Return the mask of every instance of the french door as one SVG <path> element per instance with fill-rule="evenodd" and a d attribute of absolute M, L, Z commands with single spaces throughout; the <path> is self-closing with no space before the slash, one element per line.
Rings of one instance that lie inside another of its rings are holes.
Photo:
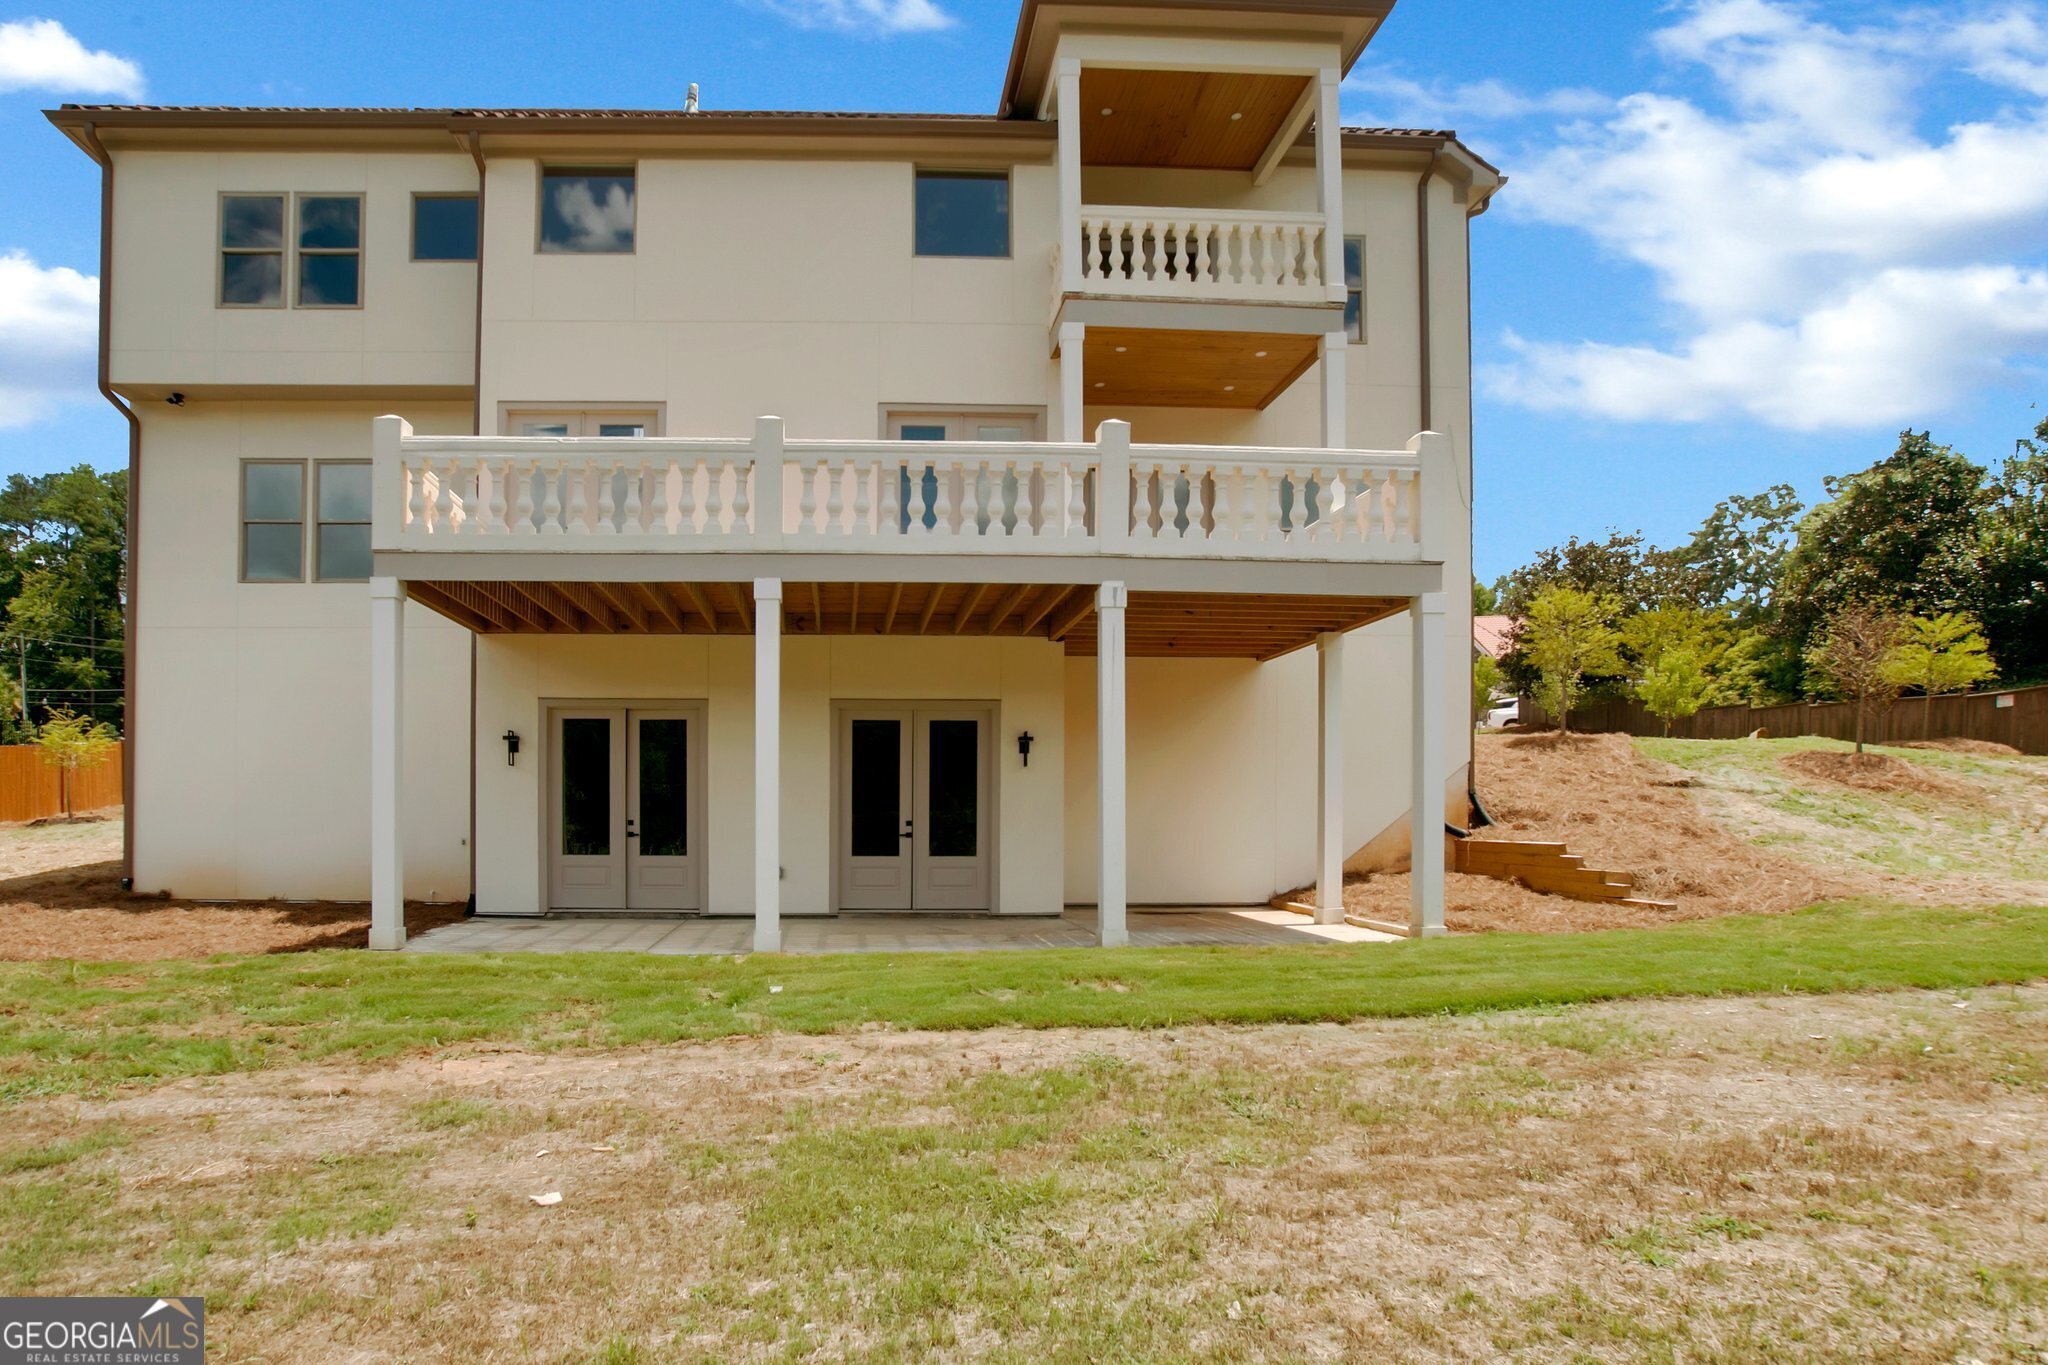
<path fill-rule="evenodd" d="M 562 707 L 549 713 L 549 903 L 551 908 L 686 911 L 701 908 L 704 732 L 701 707 Z"/>
<path fill-rule="evenodd" d="M 992 713 L 987 707 L 848 707 L 840 712 L 835 837 L 839 861 L 839 908 L 851 910 L 985 910 L 991 908 L 993 821 L 990 801 Z"/>

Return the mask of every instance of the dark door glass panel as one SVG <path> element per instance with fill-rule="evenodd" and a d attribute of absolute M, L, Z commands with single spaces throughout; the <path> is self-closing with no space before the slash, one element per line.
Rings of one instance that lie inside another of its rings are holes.
<path fill-rule="evenodd" d="M 930 721 L 928 847 L 933 857 L 974 857 L 978 849 L 978 796 L 979 722 L 972 720 L 936 720 Z"/>
<path fill-rule="evenodd" d="M 902 799 L 901 782 L 901 721 L 857 718 L 851 724 L 850 782 L 851 850 L 855 857 L 901 857 L 907 842 L 901 838 Z"/>
<path fill-rule="evenodd" d="M 572 856 L 608 856 L 612 829 L 611 792 L 611 721 L 606 717 L 565 718 L 562 723 L 562 853 Z"/>
<path fill-rule="evenodd" d="M 414 199 L 413 258 L 422 261 L 473 261 L 477 259 L 478 229 L 477 199 L 473 196 L 433 196 Z"/>
<path fill-rule="evenodd" d="M 687 721 L 683 719 L 649 719 L 639 723 L 639 854 L 646 856 L 687 856 Z"/>
<path fill-rule="evenodd" d="M 915 252 L 921 256 L 976 257 L 1007 257 L 1010 253 L 1010 187 L 1007 173 L 920 171 L 915 178 Z"/>

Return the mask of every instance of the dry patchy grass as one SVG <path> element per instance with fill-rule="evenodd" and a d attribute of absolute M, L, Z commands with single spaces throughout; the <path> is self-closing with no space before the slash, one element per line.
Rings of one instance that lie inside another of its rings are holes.
<path fill-rule="evenodd" d="M 177 1083 L 104 1101 L 40 1100 L 13 1108 L 0 1161 L 0 1278 L 9 1291 L 203 1291 L 221 1360 L 349 1355 L 462 1360 L 1314 1358 L 1941 1359 L 2013 1356 L 2048 1335 L 2048 1182 L 2039 1135 L 2048 1129 L 2048 987 L 1946 994 L 1655 1002 L 1455 1019 L 1142 1032 L 1060 1029 L 785 1036 L 564 1054 L 482 1050 L 374 1064 L 303 1066 Z"/>

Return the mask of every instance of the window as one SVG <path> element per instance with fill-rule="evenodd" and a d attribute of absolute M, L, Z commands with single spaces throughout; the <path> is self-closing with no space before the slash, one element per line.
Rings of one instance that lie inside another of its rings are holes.
<path fill-rule="evenodd" d="M 300 194 L 297 199 L 297 261 L 296 306 L 304 308 L 356 308 L 362 303 L 362 195 Z"/>
<path fill-rule="evenodd" d="M 422 262 L 474 262 L 478 258 L 479 224 L 478 196 L 471 194 L 414 194 L 412 208 L 412 260 Z"/>
<path fill-rule="evenodd" d="M 660 433 L 660 409 L 571 409 L 507 407 L 502 413 L 501 428 L 509 434 L 532 437 L 641 437 Z"/>
<path fill-rule="evenodd" d="M 542 170 L 538 249 L 544 253 L 616 254 L 633 252 L 636 214 L 635 171 L 630 168 L 557 168 Z"/>
<path fill-rule="evenodd" d="M 1363 342 L 1365 338 L 1363 306 L 1363 260 L 1366 240 L 1362 237 L 1345 237 L 1344 242 L 1344 264 L 1346 291 L 1345 324 L 1347 335 L 1353 342 Z"/>
<path fill-rule="evenodd" d="M 316 482 L 315 578 L 320 581 L 360 581 L 371 577 L 370 526 L 371 465 L 364 461 L 334 461 L 315 464 Z"/>
<path fill-rule="evenodd" d="M 242 466 L 242 509 L 241 580 L 247 583 L 303 581 L 305 463 L 297 461 L 246 461 Z"/>
<path fill-rule="evenodd" d="M 1008 257 L 1010 253 L 1010 185 L 1007 171 L 943 171 L 919 169 L 915 176 L 915 253 L 920 256 L 947 257 Z"/>
<path fill-rule="evenodd" d="M 281 194 L 233 194 L 221 196 L 219 302 L 221 307 L 282 307 L 284 303 L 285 196 Z"/>
<path fill-rule="evenodd" d="M 1039 439 L 1041 413 L 1032 411 L 1004 411 L 955 412 L 918 409 L 891 409 L 884 413 L 884 435 L 887 439 L 939 441 L 1022 441 Z"/>

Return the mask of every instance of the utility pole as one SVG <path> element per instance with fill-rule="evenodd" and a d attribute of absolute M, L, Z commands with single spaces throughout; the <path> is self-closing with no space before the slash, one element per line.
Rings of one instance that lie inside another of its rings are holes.
<path fill-rule="evenodd" d="M 29 723 L 28 703 L 27 698 L 28 694 L 26 678 L 26 635 L 18 637 L 20 705 L 22 724 L 26 727 Z"/>

